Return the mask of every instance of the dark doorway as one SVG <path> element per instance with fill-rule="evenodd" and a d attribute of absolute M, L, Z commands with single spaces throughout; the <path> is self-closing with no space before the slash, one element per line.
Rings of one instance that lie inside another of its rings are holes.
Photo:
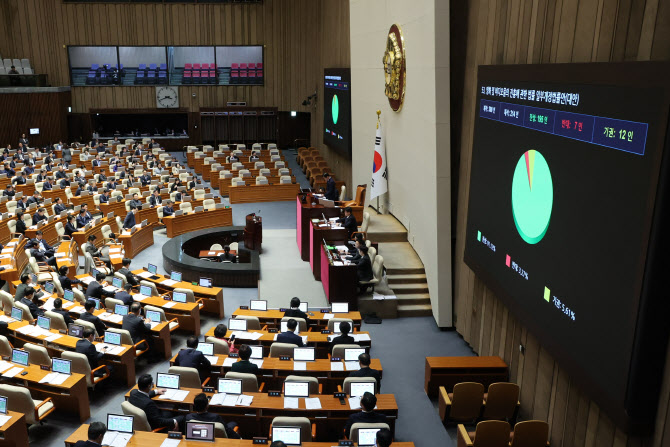
<path fill-rule="evenodd" d="M 278 114 L 278 147 L 283 149 L 288 148 L 294 148 L 310 145 L 311 129 L 311 114 L 308 112 L 295 112 L 296 116 L 292 116 L 292 112 L 286 111 L 280 111 Z"/>

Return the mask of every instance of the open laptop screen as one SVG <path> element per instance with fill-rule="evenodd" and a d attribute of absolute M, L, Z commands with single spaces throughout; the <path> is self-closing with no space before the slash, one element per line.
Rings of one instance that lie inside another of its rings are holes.
<path fill-rule="evenodd" d="M 381 429 L 377 428 L 360 428 L 358 431 L 358 447 L 367 446 L 372 447 L 376 446 L 376 434 Z"/>
<path fill-rule="evenodd" d="M 157 266 L 152 264 L 148 264 L 147 270 L 151 273 L 155 275 L 157 272 Z"/>
<path fill-rule="evenodd" d="M 180 374 L 173 374 L 157 373 L 156 385 L 158 388 L 179 389 L 180 378 Z"/>
<path fill-rule="evenodd" d="M 126 433 L 133 433 L 133 416 L 120 415 L 112 414 L 108 414 L 107 421 L 107 430 L 110 431 Z"/>
<path fill-rule="evenodd" d="M 247 329 L 247 321 L 246 319 L 236 318 L 232 318 L 228 320 L 230 321 L 228 326 L 230 330 L 237 330 L 246 331 Z"/>
<path fill-rule="evenodd" d="M 350 393 L 351 397 L 361 397 L 365 392 L 369 392 L 375 394 L 375 382 L 351 382 L 350 385 Z"/>
<path fill-rule="evenodd" d="M 255 359 L 262 359 L 263 357 L 263 347 L 258 345 L 253 345 L 251 346 L 250 347 L 252 352 L 250 358 Z"/>
<path fill-rule="evenodd" d="M 309 397 L 309 382 L 294 382 L 286 381 L 284 384 L 284 395 L 287 397 L 305 397 L 303 398 Z"/>
<path fill-rule="evenodd" d="M 311 347 L 295 347 L 293 353 L 293 357 L 294 361 L 315 361 L 315 348 Z"/>
<path fill-rule="evenodd" d="M 344 360 L 347 361 L 358 361 L 358 358 L 360 354 L 364 354 L 366 352 L 365 348 L 345 348 L 344 351 Z"/>
<path fill-rule="evenodd" d="M 13 349 L 12 352 L 12 359 L 11 357 L 12 362 L 23 366 L 28 366 L 29 360 L 29 353 L 26 351 L 19 349 Z"/>
<path fill-rule="evenodd" d="M 349 307 L 348 303 L 344 302 L 346 303 L 331 303 L 331 312 L 334 313 L 348 313 L 349 311 Z"/>
<path fill-rule="evenodd" d="M 71 361 L 69 360 L 58 358 L 52 358 L 52 371 L 65 374 L 71 374 Z"/>
<path fill-rule="evenodd" d="M 199 343 L 197 348 L 195 349 L 201 352 L 205 355 L 211 356 L 214 355 L 213 350 L 214 346 L 213 343 Z"/>
<path fill-rule="evenodd" d="M 261 311 L 266 311 L 267 309 L 267 301 L 265 300 L 251 300 L 250 303 L 250 310 Z"/>
<path fill-rule="evenodd" d="M 218 393 L 237 394 L 242 394 L 242 379 L 231 379 L 219 378 L 218 383 Z"/>
<path fill-rule="evenodd" d="M 116 345 L 120 345 L 121 343 L 121 335 L 122 334 L 114 332 L 106 331 L 104 333 L 104 343 Z"/>
<path fill-rule="evenodd" d="M 281 441 L 288 445 L 301 445 L 301 438 L 300 427 L 273 427 L 272 432 L 272 442 Z"/>
<path fill-rule="evenodd" d="M 214 423 L 200 422 L 188 421 L 190 422 L 186 422 L 185 439 L 188 440 L 201 441 L 205 441 L 214 442 L 215 435 L 214 430 Z"/>

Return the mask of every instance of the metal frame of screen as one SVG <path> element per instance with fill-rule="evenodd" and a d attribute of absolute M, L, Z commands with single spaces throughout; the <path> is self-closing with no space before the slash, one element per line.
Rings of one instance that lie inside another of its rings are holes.
<path fill-rule="evenodd" d="M 649 195 L 640 199 L 649 201 L 643 227 L 638 230 L 648 234 L 647 245 L 640 248 L 644 261 L 636 272 L 636 283 L 639 287 L 640 294 L 632 299 L 638 310 L 636 315 L 631 315 L 635 325 L 624 398 L 613 396 L 601 387 L 597 377 L 588 377 L 577 359 L 552 334 L 547 332 L 495 278 L 495 274 L 488 271 L 468 254 L 470 244 L 466 241 L 463 261 L 500 297 L 510 310 L 570 375 L 570 380 L 574 382 L 607 413 L 619 428 L 630 434 L 641 435 L 652 433 L 663 375 L 670 327 L 665 319 L 670 307 L 666 299 L 657 299 L 664 296 L 665 277 L 670 267 L 667 254 L 670 249 L 670 236 L 666 230 L 670 225 L 670 154 L 666 153 L 670 147 L 670 80 L 670 62 L 636 62 L 631 63 L 606 63 L 480 66 L 478 72 L 478 84 L 489 81 L 514 81 L 544 83 L 617 86 L 622 87 L 653 87 L 662 92 L 662 109 L 658 111 L 656 144 L 653 148 L 654 172 L 648 173 L 651 179 Z M 476 113 L 473 134 L 476 134 L 479 111 L 474 107 Z M 480 96 L 478 91 L 474 97 L 478 104 Z M 466 228 L 470 228 L 469 214 Z"/>

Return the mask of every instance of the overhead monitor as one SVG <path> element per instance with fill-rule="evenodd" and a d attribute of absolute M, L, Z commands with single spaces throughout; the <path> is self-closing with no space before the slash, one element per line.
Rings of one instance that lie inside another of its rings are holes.
<path fill-rule="evenodd" d="M 351 93 L 350 68 L 328 68 L 324 70 L 324 99 L 323 97 L 324 117 L 323 128 L 324 130 L 323 143 L 346 157 L 351 157 Z"/>

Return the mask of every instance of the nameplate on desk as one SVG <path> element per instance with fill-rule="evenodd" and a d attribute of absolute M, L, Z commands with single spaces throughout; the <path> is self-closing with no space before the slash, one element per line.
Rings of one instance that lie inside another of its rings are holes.
<path fill-rule="evenodd" d="M 278 332 L 277 328 L 268 328 L 268 332 L 271 333 L 276 333 Z"/>
<path fill-rule="evenodd" d="M 254 437 L 252 443 L 255 444 L 268 444 L 268 438 L 260 437 Z"/>
<path fill-rule="evenodd" d="M 172 298 L 168 295 L 164 295 L 162 296 L 165 301 L 170 301 L 171 299 Z"/>
<path fill-rule="evenodd" d="M 215 392 L 215 388 L 213 387 L 203 387 L 203 392 L 208 393 L 213 393 Z"/>
<path fill-rule="evenodd" d="M 281 312 L 285 312 L 289 309 L 285 308 L 280 308 L 279 311 Z"/>
<path fill-rule="evenodd" d="M 168 433 L 168 438 L 173 439 L 182 439 L 182 432 L 170 431 Z"/>
<path fill-rule="evenodd" d="M 281 395 L 281 391 L 268 391 L 268 396 L 271 397 L 280 397 Z"/>
<path fill-rule="evenodd" d="M 2 356 L 2 360 L 8 361 L 10 360 L 10 356 Z"/>
<path fill-rule="evenodd" d="M 354 444 L 352 440 L 340 440 L 338 444 L 338 446 L 345 446 L 350 447 L 348 446 L 353 446 Z"/>
<path fill-rule="evenodd" d="M 58 333 L 63 334 L 67 334 L 67 331 L 62 329 L 58 331 L 60 332 Z"/>
<path fill-rule="evenodd" d="M 330 309 L 321 309 L 320 312 L 326 314 L 324 313 L 329 313 L 330 311 Z"/>
<path fill-rule="evenodd" d="M 242 310 L 248 310 L 249 308 L 249 306 L 240 306 L 239 308 Z"/>
<path fill-rule="evenodd" d="M 284 355 L 280 355 L 279 357 L 280 361 L 286 361 L 291 360 L 291 356 Z"/>
<path fill-rule="evenodd" d="M 343 392 L 335 392 L 334 394 L 334 398 L 341 399 L 345 399 L 347 395 Z"/>
<path fill-rule="evenodd" d="M 323 334 L 329 334 L 332 332 L 330 331 L 331 330 L 325 329 L 320 332 Z"/>
<path fill-rule="evenodd" d="M 331 357 L 331 362 L 340 362 L 341 360 L 341 358 L 339 357 Z"/>
<path fill-rule="evenodd" d="M 229 353 L 228 357 L 231 358 L 238 358 L 239 356 L 239 354 L 237 353 Z"/>
<path fill-rule="evenodd" d="M 40 365 L 40 369 L 42 370 L 49 371 L 51 370 L 50 366 L 46 365 Z"/>

